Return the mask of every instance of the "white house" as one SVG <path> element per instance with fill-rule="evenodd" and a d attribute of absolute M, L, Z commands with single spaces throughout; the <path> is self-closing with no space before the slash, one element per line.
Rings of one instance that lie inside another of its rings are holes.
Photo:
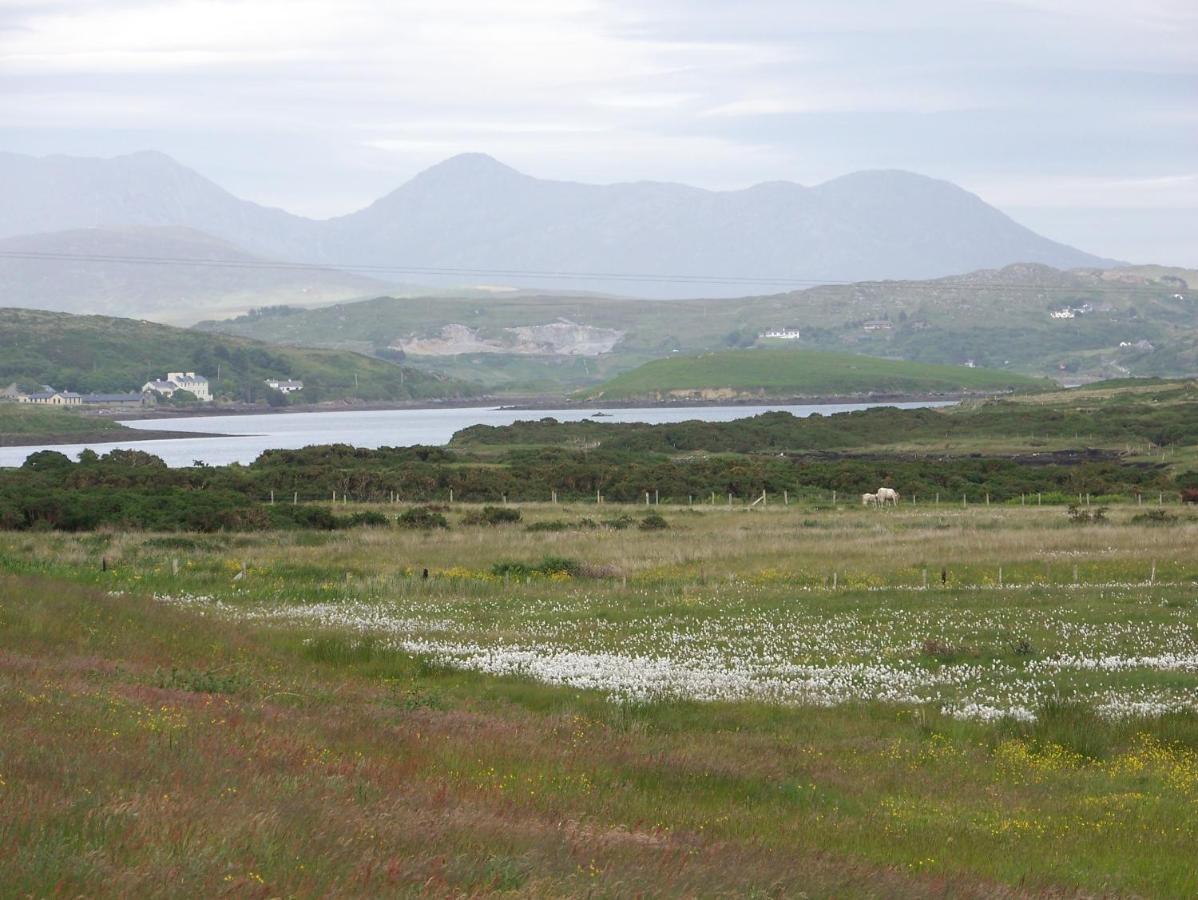
<path fill-rule="evenodd" d="M 796 327 L 787 327 L 783 328 L 772 328 L 760 334 L 760 338 L 786 340 L 799 340 L 801 337 L 801 330 Z"/>
<path fill-rule="evenodd" d="M 148 381 L 142 388 L 143 393 L 156 393 L 169 398 L 177 391 L 182 390 L 191 393 L 199 400 L 205 402 L 211 401 L 212 397 L 210 391 L 208 379 L 193 372 L 169 372 L 164 379 Z"/>
<path fill-rule="evenodd" d="M 267 386 L 284 394 L 290 394 L 303 390 L 303 382 L 299 380 L 289 379 L 284 380 L 276 379 L 267 379 L 265 382 Z"/>
<path fill-rule="evenodd" d="M 1072 309 L 1066 308 L 1050 312 L 1050 317 L 1054 319 L 1071 319 L 1075 318 L 1075 313 Z"/>

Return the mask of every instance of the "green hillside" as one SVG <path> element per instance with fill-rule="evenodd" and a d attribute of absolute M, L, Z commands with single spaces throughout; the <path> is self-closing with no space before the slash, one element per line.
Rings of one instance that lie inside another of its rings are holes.
<path fill-rule="evenodd" d="M 194 371 L 211 379 L 214 397 L 246 401 L 267 400 L 266 378 L 291 377 L 304 381 L 303 403 L 348 399 L 375 401 L 457 397 L 472 394 L 472 387 L 462 382 L 343 350 L 278 347 L 250 340 L 127 319 L 16 309 L 0 309 L 0 383 L 52 384 L 55 388 L 85 392 L 137 391 L 149 379 L 171 371 Z"/>
<path fill-rule="evenodd" d="M 228 321 L 203 323 L 200 328 L 280 343 L 343 348 L 386 357 L 405 347 L 407 361 L 429 370 L 478 381 L 498 389 L 574 389 L 599 383 L 651 359 L 765 344 L 760 335 L 773 328 L 800 327 L 802 348 L 959 366 L 972 358 L 978 366 L 1081 380 L 1139 375 L 1187 375 L 1198 373 L 1198 281 L 1187 271 L 1152 268 L 1062 272 L 1042 265 L 1021 265 L 941 279 L 827 285 L 787 293 L 731 299 L 651 301 L 581 296 L 497 294 L 491 297 L 381 298 L 312 310 L 272 309 Z M 413 351 L 413 345 L 441 335 L 446 324 L 460 325 L 478 338 L 503 347 L 516 344 L 511 330 L 563 321 L 621 333 L 613 348 L 597 355 L 499 352 L 428 355 Z M 1052 318 L 1052 311 L 1078 309 L 1073 318 Z"/>
<path fill-rule="evenodd" d="M 735 399 L 873 395 L 982 393 L 1048 387 L 1049 381 L 1004 371 L 915 363 L 848 354 L 782 348 L 717 352 L 691 356 L 678 356 L 649 362 L 585 393 L 587 398 L 610 400 L 652 399 Z"/>

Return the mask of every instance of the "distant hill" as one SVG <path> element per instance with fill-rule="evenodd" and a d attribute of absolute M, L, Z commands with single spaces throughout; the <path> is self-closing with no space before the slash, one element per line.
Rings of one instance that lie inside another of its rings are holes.
<path fill-rule="evenodd" d="M 525 389 L 590 386 L 656 357 L 764 344 L 760 336 L 772 328 L 799 327 L 802 348 L 959 365 L 972 361 L 978 366 L 1075 379 L 1145 375 L 1187 375 L 1198 373 L 1198 291 L 1179 287 L 1177 270 L 1116 269 L 1060 271 L 1043 265 L 1020 265 L 925 281 L 881 281 L 822 286 L 788 293 L 730 299 L 659 301 L 544 295 L 495 296 L 487 299 L 441 297 L 381 298 L 307 310 L 275 310 L 199 327 L 280 343 L 337 347 L 386 356 L 405 346 L 408 359 L 422 367 L 500 387 Z M 540 356 L 494 352 L 505 347 L 515 351 L 515 336 L 561 320 L 620 336 L 610 350 L 590 356 L 546 353 Z M 458 346 L 460 355 L 447 355 L 446 324 L 460 325 Z M 440 345 L 439 355 L 419 355 L 431 342 Z M 1062 309 L 1078 310 L 1071 318 L 1053 318 Z M 492 352 L 472 352 L 482 341 Z"/>
<path fill-rule="evenodd" d="M 678 356 L 652 361 L 584 393 L 585 398 L 594 400 L 703 401 L 864 396 L 878 395 L 986 393 L 1055 386 L 1050 382 L 1013 373 L 960 366 L 931 365 L 848 354 L 781 348 L 716 352 L 690 356 Z"/>
<path fill-rule="evenodd" d="M 458 381 L 345 351 L 276 347 L 253 341 L 127 319 L 19 309 L 0 309 L 0 383 L 42 383 L 80 392 L 137 391 L 149 379 L 169 371 L 195 371 L 210 378 L 214 395 L 250 401 L 266 399 L 266 378 L 293 377 L 304 381 L 303 402 L 342 400 L 378 401 L 469 396 L 471 387 Z"/>
<path fill-rule="evenodd" d="M 195 229 L 268 257 L 295 259 L 305 257 L 319 223 L 237 198 L 214 183 L 162 153 L 148 151 L 105 159 L 55 155 L 39 157 L 0 152 L 0 195 L 6 199 L 0 206 L 0 238 L 115 225 L 178 226 Z"/>
<path fill-rule="evenodd" d="M 391 289 L 381 281 L 330 269 L 272 267 L 270 262 L 202 232 L 179 226 L 106 226 L 0 239 L 0 305 L 81 313 L 100 313 L 144 318 L 186 325 L 214 315 L 233 315 L 267 304 L 314 305 L 377 295 Z M 106 257 L 107 261 L 74 257 Z"/>
<path fill-rule="evenodd" d="M 240 199 L 160 153 L 140 153 L 112 159 L 39 158 L 0 153 L 0 237 L 109 225 L 180 226 L 199 230 L 263 256 L 353 268 L 353 264 L 421 269 L 411 280 L 441 284 L 503 283 L 597 290 L 652 297 L 735 296 L 748 292 L 743 279 L 822 280 L 921 279 L 1022 262 L 1039 262 L 1057 267 L 1104 266 L 1110 262 L 1034 234 L 976 196 L 948 182 L 900 171 L 857 172 L 813 187 L 776 181 L 734 191 L 709 191 L 678 184 L 646 182 L 598 185 L 536 179 L 482 154 L 463 154 L 434 166 L 361 211 L 318 222 Z M 587 272 L 607 276 L 584 280 L 522 273 Z M 670 282 L 678 274 L 701 279 L 691 283 Z"/>

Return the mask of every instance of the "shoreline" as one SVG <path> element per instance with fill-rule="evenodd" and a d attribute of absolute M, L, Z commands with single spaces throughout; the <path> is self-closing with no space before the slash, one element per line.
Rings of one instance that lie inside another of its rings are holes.
<path fill-rule="evenodd" d="M 565 397 L 548 395 L 485 397 L 439 401 L 405 401 L 350 404 L 317 404 L 280 407 L 232 406 L 199 409 L 181 408 L 150 410 L 116 410 L 92 413 L 100 418 L 125 421 L 263 415 L 382 411 L 408 411 L 450 409 L 493 409 L 509 411 L 633 409 L 703 408 L 708 407 L 807 406 L 858 404 L 920 403 L 949 403 L 1007 395 L 1003 394 L 961 392 L 957 393 L 861 394 L 782 397 L 747 397 L 723 399 L 680 398 L 668 400 L 645 399 L 580 401 Z"/>
<path fill-rule="evenodd" d="M 162 431 L 132 428 L 126 428 L 118 431 L 92 431 L 66 435 L 56 434 L 0 435 L 0 448 L 40 447 L 120 443 L 128 441 L 142 442 L 143 441 L 234 437 L 238 436 L 219 433 L 180 431 Z"/>

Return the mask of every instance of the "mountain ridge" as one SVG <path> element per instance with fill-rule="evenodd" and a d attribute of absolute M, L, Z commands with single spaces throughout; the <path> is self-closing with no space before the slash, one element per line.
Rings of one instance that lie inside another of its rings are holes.
<path fill-rule="evenodd" d="M 200 230 L 260 256 L 345 268 L 450 269 L 465 271 L 420 276 L 421 281 L 460 284 L 473 273 L 503 272 L 510 281 L 560 288 L 584 288 L 653 297 L 730 296 L 746 293 L 740 282 L 757 279 L 792 281 L 932 278 L 1020 262 L 1041 262 L 1058 268 L 1101 267 L 1114 263 L 1035 234 L 977 196 L 945 180 L 897 169 L 855 171 L 810 187 L 787 181 L 768 181 L 729 191 L 714 191 L 674 182 L 638 181 L 601 185 L 535 178 L 482 153 L 460 154 L 430 167 L 358 211 L 319 221 L 242 199 L 164 154 L 149 151 L 109 159 L 0 155 L 0 189 L 9 201 L 0 212 L 0 237 L 102 225 L 184 226 Z M 621 277 L 571 277 L 569 273 L 610 273 Z M 532 277 L 545 272 L 563 273 L 555 278 Z"/>

